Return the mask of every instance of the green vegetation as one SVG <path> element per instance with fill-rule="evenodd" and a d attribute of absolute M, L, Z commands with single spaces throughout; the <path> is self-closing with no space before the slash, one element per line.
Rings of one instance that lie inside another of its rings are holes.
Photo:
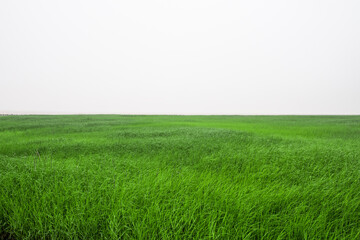
<path fill-rule="evenodd" d="M 151 116 L 82 115 L 78 116 L 0 116 L 0 238 L 21 239 L 360 239 L 360 116 Z"/>

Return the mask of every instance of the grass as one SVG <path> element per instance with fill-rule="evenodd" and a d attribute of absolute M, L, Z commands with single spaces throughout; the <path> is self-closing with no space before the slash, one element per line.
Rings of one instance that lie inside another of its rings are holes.
<path fill-rule="evenodd" d="M 0 116 L 0 238 L 7 239 L 360 239 L 360 116 L 150 116 L 83 115 L 79 116 Z"/>

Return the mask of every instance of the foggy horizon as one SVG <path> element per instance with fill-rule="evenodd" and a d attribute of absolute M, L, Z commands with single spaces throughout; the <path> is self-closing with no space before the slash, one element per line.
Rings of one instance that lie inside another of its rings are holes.
<path fill-rule="evenodd" d="M 5 1 L 0 2 L 0 114 L 109 114 L 132 115 L 360 115 L 360 9 L 360 2 L 355 0 L 343 1 L 288 1 L 282 0 L 270 1 L 204 1 L 148 1 L 140 0 L 128 2 L 104 1 Z"/>

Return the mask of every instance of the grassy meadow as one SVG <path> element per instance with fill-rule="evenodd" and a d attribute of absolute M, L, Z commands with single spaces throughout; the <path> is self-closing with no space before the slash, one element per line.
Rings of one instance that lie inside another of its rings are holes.
<path fill-rule="evenodd" d="M 69 115 L 65 116 L 0 116 L 0 239 L 360 239 L 360 116 L 128 116 L 114 115 Z"/>

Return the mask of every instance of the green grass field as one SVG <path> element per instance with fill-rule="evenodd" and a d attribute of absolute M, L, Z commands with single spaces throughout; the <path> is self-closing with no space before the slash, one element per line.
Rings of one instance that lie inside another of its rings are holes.
<path fill-rule="evenodd" d="M 132 116 L 110 115 L 81 115 L 77 116 L 0 116 L 0 239 L 360 239 L 360 116 Z"/>

